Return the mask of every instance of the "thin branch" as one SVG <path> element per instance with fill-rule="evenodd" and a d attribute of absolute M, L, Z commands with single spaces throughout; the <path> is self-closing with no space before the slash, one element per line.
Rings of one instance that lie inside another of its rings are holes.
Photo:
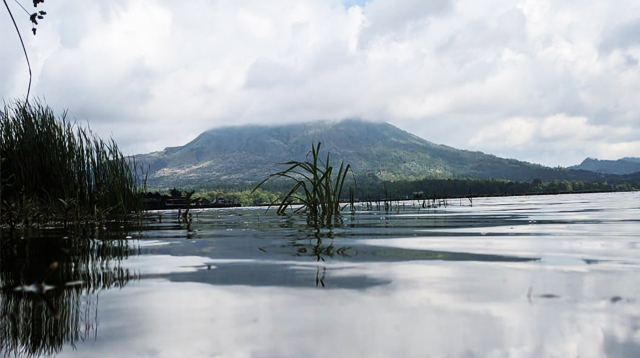
<path fill-rule="evenodd" d="M 29 71 L 29 80 L 28 89 L 25 101 L 25 104 L 27 104 L 29 99 L 30 90 L 32 81 L 32 72 L 29 59 L 28 56 L 25 45 L 21 36 L 21 34 L 13 16 L 13 15 L 6 1 L 7 0 L 3 0 L 4 3 L 11 18 L 18 35 L 24 52 L 28 67 Z"/>
<path fill-rule="evenodd" d="M 30 15 L 29 11 L 26 10 L 18 0 L 14 0 L 27 14 L 28 15 L 30 16 L 31 14 Z"/>

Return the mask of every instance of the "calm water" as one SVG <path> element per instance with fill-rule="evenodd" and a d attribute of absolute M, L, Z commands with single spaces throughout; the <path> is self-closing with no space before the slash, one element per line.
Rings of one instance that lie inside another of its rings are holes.
<path fill-rule="evenodd" d="M 344 224 L 336 230 L 316 232 L 306 227 L 303 217 L 279 217 L 260 208 L 214 209 L 199 212 L 189 231 L 178 223 L 176 212 L 163 212 L 162 221 L 151 221 L 142 231 L 111 225 L 105 230 L 84 231 L 80 240 L 65 239 L 65 233 L 52 230 L 29 234 L 44 237 L 30 239 L 12 238 L 4 231 L 2 245 L 0 343 L 5 355 L 80 357 L 549 357 L 640 357 L 640 193 L 622 193 L 477 199 L 472 202 L 452 200 L 446 208 L 422 209 L 417 202 L 404 202 L 390 211 L 364 210 L 344 215 Z M 30 285 L 45 278 L 45 293 Z M 56 260 L 59 268 L 47 277 L 47 266 Z"/>

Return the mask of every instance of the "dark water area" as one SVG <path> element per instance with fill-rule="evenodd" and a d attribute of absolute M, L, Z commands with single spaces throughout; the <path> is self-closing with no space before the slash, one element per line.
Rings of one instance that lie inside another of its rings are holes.
<path fill-rule="evenodd" d="M 344 213 L 340 227 L 318 231 L 307 226 L 303 216 L 280 217 L 259 207 L 197 210 L 190 226 L 178 222 L 177 211 L 151 212 L 143 225 L 111 223 L 105 228 L 90 228 L 71 233 L 56 229 L 11 233 L 3 230 L 0 269 L 0 352 L 3 356 L 112 357 L 589 357 L 640 357 L 640 192 L 529 197 L 485 198 L 470 202 L 451 200 L 447 207 L 423 208 L 418 201 L 402 202 L 388 210 L 360 210 Z"/>

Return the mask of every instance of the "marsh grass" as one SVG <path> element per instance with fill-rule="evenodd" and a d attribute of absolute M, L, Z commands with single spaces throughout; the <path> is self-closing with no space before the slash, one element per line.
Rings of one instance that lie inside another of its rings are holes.
<path fill-rule="evenodd" d="M 0 131 L 2 138 L 0 149 L 0 197 L 2 201 L 2 223 L 12 227 L 52 221 L 76 222 L 90 218 L 100 220 L 110 213 L 127 213 L 141 208 L 137 189 L 140 182 L 135 170 L 135 162 L 123 156 L 114 140 L 104 141 L 88 129 L 66 119 L 66 111 L 57 119 L 52 109 L 38 101 L 32 102 L 16 101 L 5 106 L 0 113 Z"/>
<path fill-rule="evenodd" d="M 285 194 L 278 206 L 277 213 L 282 216 L 290 206 L 302 204 L 292 212 L 306 214 L 310 225 L 332 227 L 339 218 L 341 209 L 340 201 L 344 185 L 349 172 L 353 173 L 349 164 L 345 165 L 343 160 L 337 170 L 330 163 L 330 153 L 328 153 L 324 162 L 319 155 L 321 144 L 319 141 L 316 146 L 313 143 L 305 161 L 291 161 L 284 163 L 288 168 L 270 175 L 256 186 L 253 190 L 254 192 L 270 179 L 279 178 L 288 179 L 293 182 L 291 189 Z"/>

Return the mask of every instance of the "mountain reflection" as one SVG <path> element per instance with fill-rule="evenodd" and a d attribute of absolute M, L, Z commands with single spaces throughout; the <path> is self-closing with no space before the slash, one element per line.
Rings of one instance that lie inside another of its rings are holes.
<path fill-rule="evenodd" d="M 97 338 L 99 292 L 106 289 L 123 287 L 138 275 L 121 267 L 121 260 L 140 252 L 125 239 L 95 239 L 95 235 L 79 235 L 80 238 L 70 239 L 55 237 L 37 237 L 25 239 L 2 231 L 2 248 L 0 254 L 0 285 L 2 289 L 0 296 L 0 350 L 4 356 L 33 356 L 58 354 L 66 344 L 74 347 L 76 342 Z"/>

